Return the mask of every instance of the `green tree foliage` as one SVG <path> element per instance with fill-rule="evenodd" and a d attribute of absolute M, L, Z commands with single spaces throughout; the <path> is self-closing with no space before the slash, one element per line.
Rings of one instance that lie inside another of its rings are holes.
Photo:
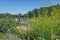
<path fill-rule="evenodd" d="M 15 15 L 8 13 L 0 13 L 0 18 L 15 18 L 22 17 L 22 14 L 21 13 L 17 14 L 13 14 Z"/>
<path fill-rule="evenodd" d="M 21 17 L 22 17 L 22 14 L 20 13 L 16 16 Z"/>
<path fill-rule="evenodd" d="M 30 33 L 29 31 L 28 35 L 30 38 L 30 40 L 36 39 L 37 40 L 52 40 L 52 37 L 53 37 L 59 38 L 60 37 L 60 33 L 59 35 L 60 31 L 60 17 L 59 19 L 60 15 L 59 17 L 60 13 L 60 12 L 58 8 L 60 8 L 58 5 L 56 6 L 52 6 L 48 7 L 48 8 L 47 10 L 44 6 L 44 10 L 43 8 L 42 11 L 38 11 L 38 16 L 36 16 L 38 17 L 34 16 L 32 21 L 31 24 L 32 25 L 31 28 L 32 26 Z M 53 39 L 54 40 L 55 40 L 55 38 Z M 59 37 L 57 37 L 58 35 Z M 40 10 L 40 9 L 39 8 L 39 10 Z M 50 9 L 50 10 L 49 11 L 49 9 Z M 33 13 L 32 12 L 32 14 L 33 14 Z M 41 15 L 41 13 L 42 13 L 42 14 Z M 33 30 L 32 31 L 32 29 L 33 29 Z M 60 39 L 59 39 L 59 40 L 60 40 Z"/>
<path fill-rule="evenodd" d="M 31 11 L 30 11 L 26 14 L 24 15 L 29 15 L 26 17 L 33 18 L 35 14 L 36 18 L 40 13 L 42 17 L 43 16 L 50 16 L 52 11 L 54 11 L 56 14 L 56 12 L 60 12 L 60 5 L 57 5 L 55 6 L 43 7 L 44 8 L 40 7 L 42 8 L 35 9 Z"/>
<path fill-rule="evenodd" d="M 6 30 L 5 31 L 8 31 L 8 29 L 11 30 L 9 32 L 11 31 L 11 33 L 12 33 L 23 39 L 23 40 L 25 40 L 25 39 L 28 40 L 29 39 L 29 40 L 34 40 L 35 39 L 35 40 L 52 40 L 52 37 L 56 37 L 56 38 L 59 38 L 57 37 L 58 36 L 60 37 L 60 18 L 59 18 L 60 17 L 60 5 L 56 5 L 56 6 L 49 6 L 49 7 L 44 7 L 44 8 L 41 7 L 41 8 L 38 9 L 34 9 L 34 10 L 30 11 L 27 14 L 21 15 L 20 13 L 19 15 L 1 14 L 1 16 L 0 16 L 2 18 L 2 17 L 7 17 L 8 16 L 9 19 L 12 16 L 16 18 L 16 17 L 21 17 L 22 16 L 22 17 L 28 17 L 28 18 L 31 18 L 33 20 L 28 22 L 29 26 L 31 26 L 31 30 L 25 33 L 24 35 L 23 33 L 20 33 L 20 30 L 16 29 L 16 26 L 19 24 L 20 25 L 19 23 L 17 23 L 15 21 L 12 21 L 12 20 L 2 20 L 0 21 L 0 29 Z M 5 16 L 5 15 L 7 15 Z M 9 16 L 8 15 L 9 15 Z M 53 39 L 54 40 L 54 39 Z M 60 40 L 60 39 L 59 40 Z"/>

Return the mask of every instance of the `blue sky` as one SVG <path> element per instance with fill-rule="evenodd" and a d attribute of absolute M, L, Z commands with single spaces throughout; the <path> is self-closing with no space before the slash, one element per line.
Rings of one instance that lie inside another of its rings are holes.
<path fill-rule="evenodd" d="M 28 12 L 29 10 L 33 10 L 33 9 L 42 7 L 42 0 L 0 0 L 0 13 L 6 13 L 7 12 L 12 14 L 16 14 L 20 13 L 24 14 Z M 44 6 L 55 5 L 59 3 L 60 3 L 60 0 L 54 0 L 56 1 L 52 0 L 44 0 Z"/>

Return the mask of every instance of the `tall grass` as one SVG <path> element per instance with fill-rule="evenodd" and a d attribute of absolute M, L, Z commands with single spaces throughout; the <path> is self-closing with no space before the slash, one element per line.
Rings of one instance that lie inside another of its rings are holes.
<path fill-rule="evenodd" d="M 38 17 L 34 17 L 33 22 L 31 23 L 31 25 L 34 25 L 32 26 L 34 32 L 33 31 L 34 35 L 33 36 L 35 36 L 36 35 L 37 38 L 39 37 L 39 40 L 52 40 L 53 39 L 53 40 L 58 37 L 57 36 L 60 36 L 59 32 L 60 33 L 60 20 L 58 19 L 58 16 L 54 15 L 54 16 L 49 16 L 48 18 L 47 16 L 41 16 L 40 14 Z M 52 37 L 55 37 L 54 39 Z M 36 35 L 36 34 L 38 34 Z M 39 35 L 37 36 L 37 35 Z M 58 38 L 59 38 L 59 37 Z"/>

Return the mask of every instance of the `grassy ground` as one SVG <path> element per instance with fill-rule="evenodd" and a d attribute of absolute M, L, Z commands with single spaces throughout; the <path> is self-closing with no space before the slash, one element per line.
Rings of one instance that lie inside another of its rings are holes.
<path fill-rule="evenodd" d="M 0 32 L 0 40 L 10 40 L 6 35 Z"/>

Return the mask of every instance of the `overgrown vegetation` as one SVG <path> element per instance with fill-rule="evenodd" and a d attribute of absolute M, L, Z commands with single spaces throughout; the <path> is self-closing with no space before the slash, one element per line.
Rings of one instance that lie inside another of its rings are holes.
<path fill-rule="evenodd" d="M 29 40 L 34 40 L 35 39 L 35 40 L 56 40 L 56 39 L 59 39 L 60 40 L 60 34 L 59 33 L 60 33 L 60 18 L 59 17 L 60 17 L 60 9 L 59 9 L 60 8 L 60 5 L 57 5 L 57 6 L 44 7 L 44 8 L 38 9 L 36 11 L 32 11 L 28 13 L 30 16 L 29 18 L 31 18 L 32 17 L 32 14 L 34 17 L 33 17 L 33 21 L 31 23 L 32 26 L 31 26 L 33 30 L 28 33 L 28 35 L 30 39 Z M 35 15 L 34 12 L 35 12 Z M 38 12 L 36 13 L 36 12 Z M 34 15 L 33 14 L 34 14 Z M 36 14 L 37 14 L 37 15 Z"/>
<path fill-rule="evenodd" d="M 32 19 L 33 20 L 28 22 L 30 28 L 31 27 L 31 30 L 25 33 L 23 33 L 24 32 L 20 33 L 20 30 L 19 30 L 16 28 L 19 25 L 20 26 L 20 24 L 19 23 L 11 20 L 7 20 L 7 19 L 4 20 L 0 20 L 0 29 L 5 30 L 5 31 L 15 34 L 17 36 L 23 39 L 23 40 L 34 40 L 35 39 L 35 40 L 56 40 L 56 39 L 59 39 L 60 40 L 60 5 L 56 5 L 56 6 L 49 6 L 49 7 L 40 8 L 40 9 L 34 9 L 34 10 L 28 12 L 27 14 L 21 15 L 21 14 L 19 16 L 18 15 L 16 17 L 18 18 L 18 17 L 26 17 Z M 5 17 L 1 16 L 1 19 L 3 17 L 3 18 L 12 18 L 13 16 L 11 17 L 11 15 L 8 17 L 7 16 L 4 16 Z M 52 38 L 52 37 L 55 37 L 55 38 Z M 14 17 L 15 18 L 15 16 Z M 17 17 L 18 16 L 18 17 Z"/>

